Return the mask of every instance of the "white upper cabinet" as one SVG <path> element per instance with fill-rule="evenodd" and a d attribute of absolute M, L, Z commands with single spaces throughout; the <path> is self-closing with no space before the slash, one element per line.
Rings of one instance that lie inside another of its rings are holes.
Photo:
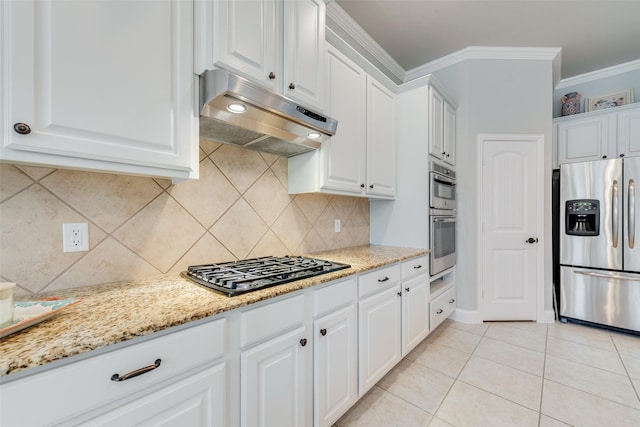
<path fill-rule="evenodd" d="M 618 133 L 617 137 L 618 141 L 618 154 L 626 156 L 640 156 L 640 105 L 638 105 L 634 108 L 623 112 L 618 113 Z"/>
<path fill-rule="evenodd" d="M 381 84 L 370 76 L 367 76 L 367 146 L 366 193 L 371 196 L 386 196 L 393 197 L 396 192 L 396 163 L 395 124 L 395 95 Z"/>
<path fill-rule="evenodd" d="M 455 165 L 455 134 L 456 112 L 455 106 L 444 97 L 442 93 L 433 86 L 429 86 L 428 93 L 428 146 L 430 155 L 451 165 Z"/>
<path fill-rule="evenodd" d="M 272 0 L 218 0 L 200 2 L 196 15 L 196 74 L 215 67 L 228 69 L 311 107 L 323 109 L 323 78 L 325 47 L 325 5 L 323 0 L 298 0 L 294 1 Z"/>
<path fill-rule="evenodd" d="M 396 191 L 395 97 L 391 91 L 372 77 L 337 49 L 329 47 L 327 54 L 327 113 L 338 121 L 337 133 L 327 141 L 322 143 L 320 150 L 303 154 L 289 158 L 289 172 L 288 189 L 291 194 L 315 192 L 321 192 L 377 198 L 393 198 Z"/>
<path fill-rule="evenodd" d="M 597 160 L 608 158 L 631 156 L 640 156 L 640 103 L 620 107 L 554 119 L 555 136 L 558 164 Z"/>
<path fill-rule="evenodd" d="M 76 1 L 3 1 L 0 10 L 3 26 L 2 66 L 0 70 L 2 97 L 0 128 L 2 133 L 1 160 L 47 166 L 168 177 L 179 180 L 197 177 L 198 157 L 197 113 L 194 106 L 196 81 L 193 75 L 193 3 L 189 1 L 116 1 L 86 2 Z"/>

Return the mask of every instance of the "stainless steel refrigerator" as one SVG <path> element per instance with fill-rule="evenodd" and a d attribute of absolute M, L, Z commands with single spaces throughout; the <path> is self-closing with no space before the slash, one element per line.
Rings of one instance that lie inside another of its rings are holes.
<path fill-rule="evenodd" d="M 622 158 L 617 159 L 560 165 L 560 317 L 585 321 L 640 332 L 640 242 L 637 238 L 640 234 L 640 205 L 637 187 L 640 182 L 640 158 Z"/>

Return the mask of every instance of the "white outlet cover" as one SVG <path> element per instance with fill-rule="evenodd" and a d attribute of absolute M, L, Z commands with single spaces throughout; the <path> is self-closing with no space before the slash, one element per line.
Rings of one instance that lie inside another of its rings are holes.
<path fill-rule="evenodd" d="M 335 219 L 334 224 L 334 228 L 336 233 L 339 233 L 341 230 L 341 220 L 339 219 Z"/>
<path fill-rule="evenodd" d="M 88 242 L 88 223 L 68 223 L 63 225 L 63 252 L 75 252 L 88 251 L 89 247 Z"/>

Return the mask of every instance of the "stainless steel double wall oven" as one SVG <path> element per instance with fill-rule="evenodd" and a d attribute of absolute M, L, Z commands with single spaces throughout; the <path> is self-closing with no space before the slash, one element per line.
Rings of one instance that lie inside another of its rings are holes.
<path fill-rule="evenodd" d="M 429 200 L 430 210 L 429 214 L 430 224 L 430 234 L 429 239 L 431 252 L 430 261 L 430 275 L 433 276 L 454 266 L 456 262 L 456 178 L 455 172 L 434 162 L 429 162 Z"/>

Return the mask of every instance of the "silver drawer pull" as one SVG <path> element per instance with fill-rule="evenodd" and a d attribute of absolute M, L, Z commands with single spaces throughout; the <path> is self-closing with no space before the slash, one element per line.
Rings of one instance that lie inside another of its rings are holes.
<path fill-rule="evenodd" d="M 636 277 L 625 276 L 616 274 L 606 274 L 587 271 L 581 271 L 576 270 L 572 271 L 576 274 L 579 274 L 587 276 L 602 278 L 609 279 L 613 279 L 627 281 L 640 281 L 640 278 Z"/>
<path fill-rule="evenodd" d="M 122 376 L 116 373 L 112 375 L 111 380 L 118 382 L 127 380 L 138 376 L 154 370 L 159 367 L 161 363 L 161 359 L 156 359 L 153 365 L 150 365 L 133 371 L 126 374 Z"/>
<path fill-rule="evenodd" d="M 436 311 L 436 314 L 442 314 L 443 313 L 443 309 L 440 309 Z"/>
<path fill-rule="evenodd" d="M 455 298 L 454 300 L 453 298 L 449 300 L 449 304 L 450 302 L 451 304 L 455 302 Z"/>
<path fill-rule="evenodd" d="M 416 265 L 418 266 L 413 266 L 414 269 L 419 269 L 423 267 L 422 265 Z"/>
<path fill-rule="evenodd" d="M 378 282 L 385 282 L 389 280 L 389 277 L 387 276 L 383 277 L 385 278 L 379 279 L 378 278 Z"/>

